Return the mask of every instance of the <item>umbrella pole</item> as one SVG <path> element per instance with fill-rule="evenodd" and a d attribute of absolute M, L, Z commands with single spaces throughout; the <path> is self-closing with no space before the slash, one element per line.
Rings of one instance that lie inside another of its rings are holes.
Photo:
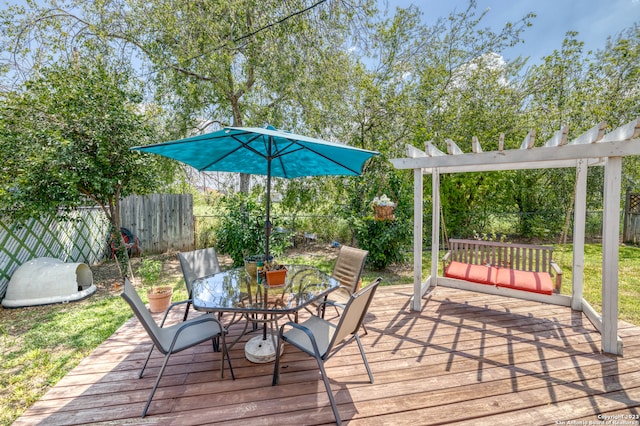
<path fill-rule="evenodd" d="M 269 259 L 269 245 L 271 230 L 270 216 L 271 194 L 271 157 L 272 139 L 270 136 L 267 151 L 267 172 L 266 195 L 266 210 L 265 233 L 265 264 Z M 265 314 L 265 321 L 263 325 L 263 340 L 267 340 L 267 324 L 266 320 L 267 314 Z M 265 303 L 268 303 L 268 293 L 266 287 L 264 291 L 265 297 Z"/>
<path fill-rule="evenodd" d="M 269 245 L 271 230 L 270 216 L 271 196 L 271 163 L 272 159 L 271 157 L 272 139 L 270 136 L 269 140 L 267 156 L 267 172 L 266 195 L 266 210 L 265 233 L 265 262 L 269 262 Z"/>

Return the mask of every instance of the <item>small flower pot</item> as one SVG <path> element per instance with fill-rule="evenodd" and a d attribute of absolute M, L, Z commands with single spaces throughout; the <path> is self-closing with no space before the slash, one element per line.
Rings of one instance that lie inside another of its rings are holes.
<path fill-rule="evenodd" d="M 287 268 L 276 270 L 269 270 L 265 271 L 266 279 L 267 284 L 271 287 L 280 286 L 284 285 L 287 271 Z"/>
<path fill-rule="evenodd" d="M 155 313 L 164 312 L 168 308 L 171 303 L 172 293 L 172 287 L 168 286 L 161 287 L 156 287 L 148 291 L 147 294 L 149 302 L 149 308 L 150 312 Z"/>

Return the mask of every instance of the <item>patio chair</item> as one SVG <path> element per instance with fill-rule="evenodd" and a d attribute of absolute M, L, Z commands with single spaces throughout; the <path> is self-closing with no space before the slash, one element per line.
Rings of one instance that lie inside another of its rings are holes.
<path fill-rule="evenodd" d="M 343 309 L 352 294 L 358 291 L 358 287 L 368 253 L 368 251 L 348 246 L 341 246 L 332 274 L 332 276 L 340 281 L 341 287 L 329 294 L 322 303 L 318 305 L 318 314 L 324 319 L 325 311 L 327 305 L 334 306 L 339 315 L 338 307 Z M 367 328 L 363 328 L 365 333 Z"/>
<path fill-rule="evenodd" d="M 376 290 L 381 281 L 380 276 L 372 283 L 351 295 L 346 305 L 337 325 L 317 316 L 312 316 L 302 323 L 288 322 L 280 327 L 278 337 L 278 349 L 276 355 L 272 385 L 278 384 L 279 380 L 280 352 L 280 344 L 289 343 L 309 355 L 314 357 L 318 364 L 337 424 L 341 425 L 341 420 L 325 369 L 323 364 L 344 347 L 355 340 L 357 343 L 371 383 L 374 379 L 366 358 L 358 332 L 373 298 Z"/>
<path fill-rule="evenodd" d="M 231 363 L 225 342 L 225 336 L 227 331 L 216 318 L 213 314 L 207 314 L 173 325 L 163 327 L 167 316 L 173 307 L 186 302 L 186 301 L 173 303 L 165 313 L 160 326 L 158 326 L 129 280 L 125 276 L 124 281 L 124 289 L 121 295 L 128 303 L 136 316 L 145 329 L 152 341 L 152 346 L 139 374 L 141 379 L 154 348 L 158 349 L 165 357 L 161 368 L 142 413 L 142 418 L 145 417 L 152 399 L 157 388 L 170 356 L 173 354 L 197 345 L 210 339 L 215 343 L 215 338 L 220 338 L 222 342 L 221 371 L 221 377 L 223 377 L 225 356 L 226 356 L 232 378 L 235 379 Z"/>
<path fill-rule="evenodd" d="M 188 293 L 189 300 L 187 303 L 184 316 L 184 320 L 188 318 L 189 309 L 191 305 L 192 291 L 192 284 L 194 280 L 216 273 L 221 271 L 215 248 L 207 248 L 186 252 L 179 252 L 178 255 L 185 283 Z"/>

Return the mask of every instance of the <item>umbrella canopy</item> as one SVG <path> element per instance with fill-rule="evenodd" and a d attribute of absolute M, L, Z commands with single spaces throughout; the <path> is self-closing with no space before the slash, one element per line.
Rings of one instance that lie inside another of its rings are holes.
<path fill-rule="evenodd" d="M 271 176 L 289 179 L 306 176 L 344 175 L 356 176 L 361 174 L 364 164 L 368 159 L 380 153 L 277 130 L 269 125 L 265 128 L 250 128 L 230 127 L 214 132 L 168 142 L 130 148 L 135 150 L 157 154 L 180 161 L 193 167 L 200 171 L 224 171 L 267 176 L 267 196 L 265 230 L 266 234 L 265 257 L 269 258 Z"/>

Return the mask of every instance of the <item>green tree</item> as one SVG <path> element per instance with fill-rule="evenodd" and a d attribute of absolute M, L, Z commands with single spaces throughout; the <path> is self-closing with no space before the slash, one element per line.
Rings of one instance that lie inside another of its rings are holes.
<path fill-rule="evenodd" d="M 353 88 L 361 76 L 360 58 L 350 49 L 368 32 L 369 19 L 375 11 L 371 0 L 350 2 L 254 0 L 194 2 L 190 1 L 165 2 L 157 1 L 115 0 L 108 2 L 87 2 L 73 1 L 52 7 L 33 5 L 35 12 L 30 15 L 17 9 L 14 15 L 23 19 L 11 19 L 8 33 L 13 35 L 9 50 L 21 58 L 36 56 L 29 49 L 34 44 L 41 52 L 60 51 L 70 54 L 74 47 L 99 47 L 125 59 L 136 55 L 146 78 L 153 81 L 155 100 L 172 112 L 171 130 L 175 138 L 201 131 L 210 126 L 261 126 L 269 123 L 276 127 L 351 144 L 357 142 L 350 120 Z M 322 178 L 304 182 L 306 187 L 326 188 L 326 182 L 335 182 Z M 280 192 L 286 193 L 296 189 L 296 182 L 278 182 Z M 242 175 L 240 190 L 248 193 L 249 177 Z M 317 206 L 335 204 L 318 200 Z M 320 191 L 325 199 L 331 191 Z"/>
<path fill-rule="evenodd" d="M 0 178 L 0 212 L 17 221 L 44 215 L 64 215 L 79 206 L 95 203 L 102 209 L 114 230 L 120 230 L 120 198 L 133 193 L 146 193 L 171 178 L 173 168 L 159 157 L 143 156 L 130 152 L 129 147 L 158 141 L 158 125 L 148 117 L 158 114 L 150 109 L 143 113 L 140 92 L 134 88 L 128 74 L 114 71 L 98 61 L 91 65 L 75 63 L 40 69 L 40 75 L 28 81 L 22 90 L 6 93 L 0 108 L 0 152 L 3 160 Z"/>
<path fill-rule="evenodd" d="M 596 52 L 594 61 L 589 64 L 586 80 L 589 85 L 589 102 L 585 102 L 585 106 L 598 121 L 605 121 L 611 130 L 640 116 L 640 25 L 637 24 L 621 32 L 618 36 L 609 38 L 603 50 Z M 623 161 L 623 189 L 630 188 L 635 192 L 640 191 L 640 157 L 626 157 Z"/>
<path fill-rule="evenodd" d="M 413 40 L 410 72 L 413 83 L 409 96 L 411 107 L 404 116 L 409 130 L 407 141 L 422 151 L 429 140 L 442 152 L 448 152 L 446 139 L 451 139 L 465 152 L 472 152 L 472 137 L 477 137 L 484 151 L 497 150 L 501 134 L 505 134 L 505 149 L 511 148 L 522 141 L 528 130 L 519 117 L 524 98 L 515 78 L 523 65 L 523 60 L 504 61 L 499 55 L 502 50 L 519 42 L 523 32 L 530 25 L 534 15 L 529 13 L 516 21 L 507 23 L 499 32 L 493 32 L 483 27 L 483 20 L 489 11 L 477 12 L 477 2 L 471 0 L 466 9 L 437 20 L 432 26 L 416 28 Z M 441 177 L 442 226 L 450 236 L 471 236 L 474 231 L 483 232 L 491 212 L 512 208 L 509 200 L 504 197 L 504 192 L 511 189 L 510 175 L 502 173 L 472 173 L 461 175 L 445 175 Z M 427 182 L 425 192 L 432 190 Z"/>

